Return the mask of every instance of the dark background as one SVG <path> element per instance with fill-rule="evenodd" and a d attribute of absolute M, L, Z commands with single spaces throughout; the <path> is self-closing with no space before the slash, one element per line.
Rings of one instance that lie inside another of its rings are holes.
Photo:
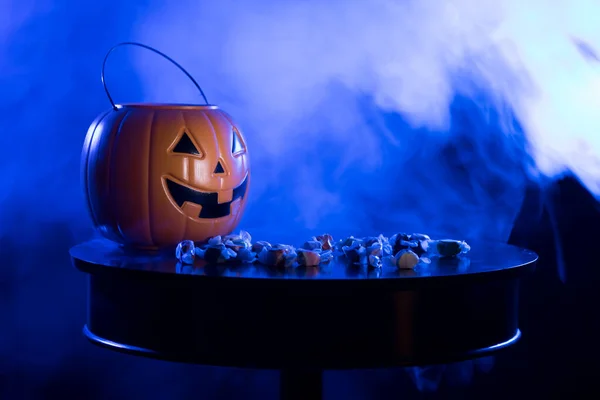
<path fill-rule="evenodd" d="M 306 113 L 273 108 L 278 99 L 259 98 L 255 104 L 236 89 L 247 76 L 265 80 L 265 71 L 254 71 L 249 61 L 249 75 L 237 75 L 223 67 L 231 58 L 210 35 L 227 37 L 231 25 L 222 32 L 207 24 L 173 23 L 169 29 L 149 24 L 147 16 L 174 10 L 172 4 L 158 0 L 115 2 L 81 2 L 75 0 L 3 2 L 0 78 L 0 141 L 3 190 L 0 194 L 0 399 L 103 398 L 277 398 L 278 374 L 274 371 L 255 371 L 172 364 L 117 354 L 91 346 L 80 333 L 85 317 L 86 279 L 69 264 L 68 248 L 93 236 L 79 184 L 79 158 L 85 132 L 94 117 L 109 106 L 99 83 L 99 68 L 105 51 L 120 40 L 142 40 L 178 58 L 205 86 L 209 98 L 240 118 L 249 142 L 255 180 L 243 227 L 297 230 L 300 238 L 341 224 L 363 235 L 398 229 L 500 240 L 534 249 L 541 257 L 536 273 L 523 282 L 521 308 L 523 338 L 517 345 L 492 358 L 438 367 L 325 373 L 325 398 L 366 399 L 425 398 L 516 398 L 560 396 L 579 399 L 597 394 L 598 357 L 599 251 L 600 208 L 592 195 L 572 176 L 541 180 L 528 172 L 536 164 L 530 155 L 527 136 L 516 119 L 500 112 L 497 101 L 484 86 L 468 96 L 459 93 L 450 98 L 451 121 L 442 129 L 415 127 L 399 111 L 380 108 L 373 93 L 357 90 L 338 80 L 327 84 L 318 102 L 306 103 Z M 115 98 L 149 101 L 196 100 L 187 83 L 162 61 L 134 50 L 115 54 L 109 75 Z M 268 96 L 279 93 L 276 80 L 261 82 Z M 216 14 L 235 13 L 231 1 Z M 230 25 L 242 24 L 240 10 Z M 298 80 L 311 78 L 300 69 Z M 203 15 L 203 4 L 193 10 Z M 183 10 L 192 3 L 179 3 Z"/>

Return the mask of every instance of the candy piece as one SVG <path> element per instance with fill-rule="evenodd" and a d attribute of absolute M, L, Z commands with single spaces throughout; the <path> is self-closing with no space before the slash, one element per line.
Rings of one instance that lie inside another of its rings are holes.
<path fill-rule="evenodd" d="M 287 268 L 293 266 L 293 265 L 296 261 L 297 255 L 296 251 L 293 246 L 282 244 L 275 244 L 272 249 L 277 249 L 279 248 L 284 249 L 284 262 L 283 266 Z"/>
<path fill-rule="evenodd" d="M 297 255 L 292 246 L 280 244 L 275 244 L 270 248 L 264 247 L 262 251 L 257 255 L 259 262 L 265 265 L 277 267 L 287 267 L 292 265 L 295 261 Z"/>
<path fill-rule="evenodd" d="M 374 268 L 381 268 L 382 265 L 381 258 L 375 255 L 371 254 L 368 257 L 368 266 Z"/>
<path fill-rule="evenodd" d="M 297 249 L 297 261 L 300 266 L 313 267 L 320 265 L 321 259 L 320 254 L 316 251 L 305 249 Z"/>
<path fill-rule="evenodd" d="M 375 237 L 367 237 L 362 240 L 362 245 L 367 248 L 368 248 L 374 245 L 379 245 L 377 246 L 383 247 L 384 243 L 389 243 L 388 239 L 384 236 L 380 234 L 379 236 Z"/>
<path fill-rule="evenodd" d="M 230 234 L 221 237 L 222 242 L 232 241 L 237 240 L 242 240 L 240 236 L 237 234 Z"/>
<path fill-rule="evenodd" d="M 204 259 L 205 251 L 206 250 L 200 247 L 196 247 L 195 250 L 195 255 L 200 258 L 203 259 Z"/>
<path fill-rule="evenodd" d="M 259 262 L 266 265 L 273 266 L 280 266 L 284 265 L 285 261 L 285 250 L 281 248 L 272 248 L 268 249 L 266 248 L 259 254 Z"/>
<path fill-rule="evenodd" d="M 237 252 L 237 256 L 236 259 L 243 262 L 252 262 L 254 261 L 256 257 L 256 253 L 255 253 L 248 249 L 244 248 Z"/>
<path fill-rule="evenodd" d="M 380 240 L 375 241 L 370 241 L 371 244 L 366 248 L 366 253 L 369 266 L 375 268 L 381 268 L 382 264 L 381 258 L 383 253 L 382 250 L 383 246 Z"/>
<path fill-rule="evenodd" d="M 297 253 L 294 251 L 293 251 L 285 254 L 285 262 L 284 267 L 287 268 L 292 267 L 296 261 L 297 259 Z"/>
<path fill-rule="evenodd" d="M 222 244 L 222 240 L 221 236 L 217 236 L 210 238 L 208 241 L 208 246 L 216 246 Z"/>
<path fill-rule="evenodd" d="M 414 252 L 419 256 L 425 253 L 426 241 L 430 240 L 429 236 L 424 234 L 417 233 L 409 234 L 403 233 L 399 233 L 391 237 L 390 242 L 393 247 L 393 254 L 397 254 L 401 250 L 409 249 Z"/>
<path fill-rule="evenodd" d="M 420 257 L 427 252 L 426 251 L 428 241 L 426 240 L 423 241 L 420 241 L 416 242 L 417 244 L 418 245 L 413 248 L 410 249 L 417 254 Z"/>
<path fill-rule="evenodd" d="M 320 255 L 321 260 L 321 264 L 329 263 L 333 258 L 334 257 L 333 254 L 332 250 L 326 250 L 328 251 L 323 251 Z"/>
<path fill-rule="evenodd" d="M 347 257 L 351 263 L 366 263 L 366 252 L 364 247 L 362 247 L 363 241 L 362 239 L 355 238 L 352 236 L 350 236 L 345 239 L 339 242 L 334 248 L 334 256 L 340 256 L 342 255 Z"/>
<path fill-rule="evenodd" d="M 223 263 L 229 260 L 237 258 L 237 254 L 233 249 L 227 248 L 225 244 L 221 243 L 221 244 L 209 246 L 204 251 L 204 260 L 210 263 Z"/>
<path fill-rule="evenodd" d="M 405 249 L 396 254 L 395 258 L 395 262 L 396 266 L 400 269 L 414 269 L 419 262 L 419 258 L 413 251 Z"/>
<path fill-rule="evenodd" d="M 405 233 L 397 233 L 390 237 L 389 241 L 393 244 L 400 240 L 409 241 L 410 239 L 410 235 Z"/>
<path fill-rule="evenodd" d="M 324 234 L 324 235 L 317 236 L 315 239 L 320 242 L 322 246 L 322 250 L 326 251 L 334 249 L 333 248 L 333 238 L 332 236 L 328 234 Z"/>
<path fill-rule="evenodd" d="M 249 233 L 241 230 L 239 234 L 231 234 L 224 237 L 222 239 L 223 242 L 231 241 L 238 244 L 242 244 L 242 243 L 247 247 L 251 247 L 252 243 L 251 242 L 251 237 Z"/>
<path fill-rule="evenodd" d="M 240 242 L 242 243 L 236 241 L 226 240 L 224 243 L 224 244 L 227 248 L 231 249 L 237 253 L 238 252 L 243 249 L 246 249 L 246 245 L 244 242 Z"/>
<path fill-rule="evenodd" d="M 263 241 L 257 241 L 257 242 L 253 244 L 251 249 L 252 251 L 253 252 L 258 254 L 259 253 L 265 248 L 269 249 L 273 247 L 272 246 L 269 242 Z"/>
<path fill-rule="evenodd" d="M 229 255 L 223 255 L 223 259 L 229 259 L 233 258 L 239 261 L 245 262 L 249 262 L 254 260 L 255 254 L 250 251 L 251 247 L 252 249 L 251 237 L 248 232 L 243 231 L 238 234 L 232 234 L 225 236 L 221 239 L 222 243 L 229 249 L 236 253 L 233 256 L 232 253 L 226 253 Z M 217 243 L 216 239 L 213 243 Z"/>
<path fill-rule="evenodd" d="M 368 255 L 381 256 L 382 252 L 382 248 L 383 246 L 381 242 L 377 241 L 372 243 L 366 247 L 366 251 Z"/>
<path fill-rule="evenodd" d="M 410 243 L 410 235 L 403 233 L 397 233 L 388 240 L 392 247 L 392 253 L 397 254 L 401 250 L 407 249 L 416 244 Z"/>
<path fill-rule="evenodd" d="M 393 247 L 387 238 L 384 238 L 384 240 L 382 240 L 382 249 L 381 249 L 383 258 L 384 257 L 388 257 L 393 255 Z"/>
<path fill-rule="evenodd" d="M 209 263 L 218 263 L 222 252 L 222 249 L 218 247 L 209 247 L 205 249 L 204 254 L 204 260 L 208 262 Z"/>
<path fill-rule="evenodd" d="M 195 252 L 195 246 L 193 241 L 189 240 L 184 240 L 177 245 L 176 252 L 176 256 L 179 261 L 186 264 L 193 264 L 196 255 Z"/>
<path fill-rule="evenodd" d="M 429 240 L 421 240 L 423 241 L 416 240 L 412 240 L 408 242 L 403 242 L 403 244 L 406 244 L 410 245 L 406 248 L 414 252 L 419 256 L 423 255 L 425 253 L 428 246 Z"/>
<path fill-rule="evenodd" d="M 372 245 L 376 243 L 380 243 L 380 238 L 378 237 L 367 237 L 363 239 L 363 246 L 365 247 L 369 247 Z"/>
<path fill-rule="evenodd" d="M 382 267 L 384 267 L 391 268 L 396 267 L 396 262 L 394 256 L 385 256 L 387 257 L 382 257 L 381 262 L 382 260 Z"/>
<path fill-rule="evenodd" d="M 462 241 L 447 239 L 442 240 L 428 240 L 427 242 L 426 249 L 427 255 L 431 256 L 446 257 L 454 257 L 460 254 L 464 254 L 470 251 L 470 246 L 466 242 Z"/>
<path fill-rule="evenodd" d="M 410 235 L 409 236 L 409 240 L 412 241 L 420 241 L 431 240 L 431 238 L 427 235 L 418 233 L 414 233 Z"/>
<path fill-rule="evenodd" d="M 241 239 L 249 243 L 253 242 L 252 241 L 252 238 L 250 234 L 246 231 L 242 230 L 240 230 L 240 234 L 239 235 Z"/>
<path fill-rule="evenodd" d="M 359 242 L 353 242 L 352 246 L 346 246 L 342 247 L 343 254 L 346 256 L 351 263 L 357 263 L 361 264 L 366 262 L 366 249 L 359 244 Z"/>
<path fill-rule="evenodd" d="M 451 257 L 460 254 L 461 250 L 460 242 L 452 240 L 440 240 L 437 244 L 437 250 L 441 257 Z"/>
<path fill-rule="evenodd" d="M 239 261 L 246 262 L 253 261 L 255 257 L 255 253 L 251 252 L 251 243 L 241 240 L 241 238 L 238 238 L 234 240 L 228 240 L 223 243 L 227 249 L 235 253 L 231 258 L 233 258 Z"/>
<path fill-rule="evenodd" d="M 394 254 L 397 254 L 399 251 L 404 250 L 417 248 L 420 244 L 416 241 L 406 241 L 402 239 L 400 239 L 395 242 L 393 249 Z"/>
<path fill-rule="evenodd" d="M 362 243 L 362 240 L 352 237 L 354 236 L 350 236 L 344 240 L 339 242 L 337 246 L 337 247 L 341 252 L 344 247 L 346 247 L 353 248 Z"/>
<path fill-rule="evenodd" d="M 237 253 L 233 250 L 229 248 L 226 248 L 226 250 L 222 252 L 222 257 L 226 260 L 237 257 Z"/>
<path fill-rule="evenodd" d="M 316 240 L 311 240 L 304 243 L 303 249 L 310 250 L 314 250 L 321 251 L 322 249 L 322 244 L 320 241 Z"/>

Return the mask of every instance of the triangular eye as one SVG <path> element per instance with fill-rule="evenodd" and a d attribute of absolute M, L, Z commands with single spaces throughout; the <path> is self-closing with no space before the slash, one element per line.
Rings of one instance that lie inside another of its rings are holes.
<path fill-rule="evenodd" d="M 244 149 L 238 134 L 234 128 L 232 131 L 232 154 L 236 155 L 244 152 Z"/>
<path fill-rule="evenodd" d="M 172 151 L 175 153 L 189 154 L 196 155 L 202 155 L 201 150 L 197 149 L 188 135 L 187 132 L 184 132 L 179 141 L 173 149 Z"/>

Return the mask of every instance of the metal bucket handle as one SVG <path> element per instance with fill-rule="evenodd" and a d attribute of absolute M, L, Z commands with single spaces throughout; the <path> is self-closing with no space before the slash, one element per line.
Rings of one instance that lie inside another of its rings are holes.
<path fill-rule="evenodd" d="M 147 45 L 135 42 L 122 42 L 113 46 L 106 54 L 102 65 L 101 78 L 102 83 L 107 96 L 114 110 L 117 110 L 117 107 L 110 94 L 106 84 L 105 77 L 105 68 L 107 60 L 110 54 L 117 48 L 121 46 L 127 45 L 131 45 L 141 47 L 160 55 L 169 61 L 181 70 L 193 83 L 199 91 L 204 100 L 205 104 L 209 105 L 208 101 L 203 91 L 200 86 L 196 81 L 181 65 L 176 62 L 171 58 L 165 54 Z"/>

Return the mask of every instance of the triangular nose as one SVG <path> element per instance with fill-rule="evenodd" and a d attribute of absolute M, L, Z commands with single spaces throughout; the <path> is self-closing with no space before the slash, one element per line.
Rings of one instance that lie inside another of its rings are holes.
<path fill-rule="evenodd" d="M 214 171 L 214 174 L 221 174 L 225 173 L 225 171 L 220 161 L 218 161 L 217 165 Z"/>

